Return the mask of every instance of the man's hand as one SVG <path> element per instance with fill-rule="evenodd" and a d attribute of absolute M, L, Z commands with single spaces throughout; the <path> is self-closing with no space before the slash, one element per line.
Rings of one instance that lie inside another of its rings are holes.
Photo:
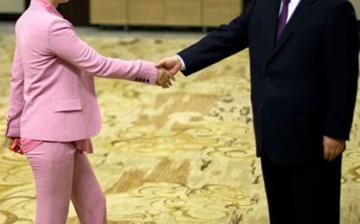
<path fill-rule="evenodd" d="M 158 68 L 164 68 L 170 72 L 170 74 L 174 76 L 175 74 L 181 70 L 182 66 L 180 59 L 175 55 L 174 56 L 168 57 L 163 59 L 159 61 L 156 65 Z"/>
<path fill-rule="evenodd" d="M 170 72 L 163 68 L 158 68 L 158 74 L 156 82 L 156 85 L 158 85 L 162 87 L 163 88 L 169 88 L 172 84 L 170 80 L 176 81 L 175 80 L 174 76 L 170 74 Z"/>
<path fill-rule="evenodd" d="M 324 158 L 329 161 L 333 160 L 340 154 L 345 150 L 345 141 L 340 139 L 334 139 L 327 136 L 324 136 L 323 138 L 324 154 Z"/>

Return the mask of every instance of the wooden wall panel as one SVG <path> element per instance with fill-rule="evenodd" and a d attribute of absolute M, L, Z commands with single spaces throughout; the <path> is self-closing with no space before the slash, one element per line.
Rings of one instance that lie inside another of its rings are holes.
<path fill-rule="evenodd" d="M 165 24 L 168 25 L 182 25 L 197 26 L 201 26 L 202 24 L 202 0 L 181 0 L 183 1 L 175 0 L 166 0 L 165 3 Z"/>
<path fill-rule="evenodd" d="M 127 17 L 128 9 L 128 1 L 126 0 L 91 0 L 90 9 L 90 23 L 93 24 L 116 25 L 126 25 L 128 22 L 128 15 Z"/>
<path fill-rule="evenodd" d="M 221 24 L 227 23 L 234 18 L 239 15 L 243 8 L 243 2 L 238 0 L 203 0 L 203 25 L 206 26 L 217 26 Z"/>
<path fill-rule="evenodd" d="M 163 25 L 165 21 L 164 10 L 165 7 L 164 0 L 128 0 L 128 6 L 129 4 L 128 13 L 129 25 Z"/>
<path fill-rule="evenodd" d="M 223 23 L 227 23 L 233 18 L 239 15 L 243 8 L 244 0 L 181 0 L 183 1 L 176 0 L 91 0 L 90 15 L 90 24 L 117 25 L 127 25 L 134 26 L 138 25 L 145 26 L 188 26 L 209 27 L 213 27 Z"/>

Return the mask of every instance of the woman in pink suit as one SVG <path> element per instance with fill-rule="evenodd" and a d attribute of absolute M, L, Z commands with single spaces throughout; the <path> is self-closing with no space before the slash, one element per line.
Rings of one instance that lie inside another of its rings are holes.
<path fill-rule="evenodd" d="M 82 224 L 101 224 L 106 223 L 106 206 L 105 197 L 90 165 L 85 152 L 89 153 L 93 152 L 90 138 L 100 132 L 101 122 L 98 104 L 94 88 L 93 76 L 142 82 L 167 88 L 171 85 L 171 76 L 164 70 L 158 70 L 153 63 L 141 60 L 129 61 L 103 57 L 78 38 L 71 24 L 60 15 L 56 9 L 57 5 L 68 0 L 32 0 L 29 8 L 25 11 L 16 24 L 16 48 L 13 64 L 11 86 L 10 106 L 6 136 L 13 139 L 21 139 L 22 148 L 32 168 L 35 180 L 37 200 L 36 224 L 65 224 L 71 199 Z"/>

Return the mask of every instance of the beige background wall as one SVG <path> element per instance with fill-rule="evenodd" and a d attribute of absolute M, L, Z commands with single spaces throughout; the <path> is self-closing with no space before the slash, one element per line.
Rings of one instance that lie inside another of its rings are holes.
<path fill-rule="evenodd" d="M 350 0 L 350 3 L 351 1 L 355 9 L 357 16 L 358 20 L 360 20 L 360 0 Z"/>
<path fill-rule="evenodd" d="M 217 26 L 224 23 L 228 23 L 232 19 L 239 15 L 243 8 L 243 0 L 181 0 L 121 0 L 90 0 L 90 24 L 103 25 L 138 25 L 157 26 L 161 25 L 168 26 L 189 26 L 206 27 Z M 179 8 L 182 10 L 173 10 Z"/>
<path fill-rule="evenodd" d="M 0 0 L 0 13 L 19 13 L 23 12 L 23 11 L 25 7 L 25 1 L 23 0 Z"/>

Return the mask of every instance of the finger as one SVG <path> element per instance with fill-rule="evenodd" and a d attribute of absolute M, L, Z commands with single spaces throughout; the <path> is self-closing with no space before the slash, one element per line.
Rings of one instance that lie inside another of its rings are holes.
<path fill-rule="evenodd" d="M 330 158 L 330 154 L 328 146 L 324 146 L 324 158 L 325 160 L 329 160 Z"/>
<path fill-rule="evenodd" d="M 171 69 L 175 64 L 176 63 L 172 63 L 171 59 L 167 58 L 164 58 L 162 59 L 155 64 L 156 67 L 159 68 Z"/>
<path fill-rule="evenodd" d="M 171 75 L 170 73 L 170 79 L 174 81 L 176 81 L 175 75 Z"/>
<path fill-rule="evenodd" d="M 328 152 L 328 160 L 331 161 L 335 159 L 340 153 L 340 147 L 336 146 L 331 146 L 333 147 L 329 147 Z"/>
<path fill-rule="evenodd" d="M 163 87 L 164 89 L 169 88 L 169 85 L 166 83 L 164 83 Z"/>
<path fill-rule="evenodd" d="M 336 157 L 336 148 L 330 148 L 329 151 L 329 155 L 328 158 L 329 156 L 328 160 L 331 161 Z"/>
<path fill-rule="evenodd" d="M 160 85 L 162 88 L 166 88 L 166 85 L 162 82 L 161 81 Z"/>
<path fill-rule="evenodd" d="M 158 68 L 162 68 L 165 63 L 165 60 L 163 59 L 161 60 L 154 65 Z"/>
<path fill-rule="evenodd" d="M 160 86 L 160 87 L 164 88 L 165 86 L 164 82 L 162 80 L 158 80 L 156 83 L 156 85 Z"/>
<path fill-rule="evenodd" d="M 336 145 L 336 149 L 334 151 L 333 159 L 335 159 L 337 157 L 344 151 L 345 147 L 345 143 L 343 142 L 340 143 Z"/>
<path fill-rule="evenodd" d="M 166 84 L 167 82 L 168 87 L 172 86 L 172 84 L 170 80 L 171 79 L 167 79 Z"/>
<path fill-rule="evenodd" d="M 335 149 L 337 150 L 334 150 L 333 158 L 331 159 L 334 159 L 338 157 L 344 150 L 344 145 L 340 145 Z"/>
<path fill-rule="evenodd" d="M 163 81 L 168 87 L 172 85 L 170 80 L 170 76 L 164 76 L 163 79 Z"/>
<path fill-rule="evenodd" d="M 180 71 L 181 67 L 182 66 L 176 65 L 178 66 L 174 66 L 169 70 L 172 76 L 173 75 L 174 75 Z"/>
<path fill-rule="evenodd" d="M 162 87 L 165 88 L 169 88 L 169 84 L 166 78 L 163 78 L 161 82 L 162 83 Z"/>
<path fill-rule="evenodd" d="M 167 78 L 172 80 L 175 81 L 176 80 L 175 76 L 178 71 L 177 69 L 169 69 L 171 70 L 166 70 L 166 76 L 169 77 Z"/>

